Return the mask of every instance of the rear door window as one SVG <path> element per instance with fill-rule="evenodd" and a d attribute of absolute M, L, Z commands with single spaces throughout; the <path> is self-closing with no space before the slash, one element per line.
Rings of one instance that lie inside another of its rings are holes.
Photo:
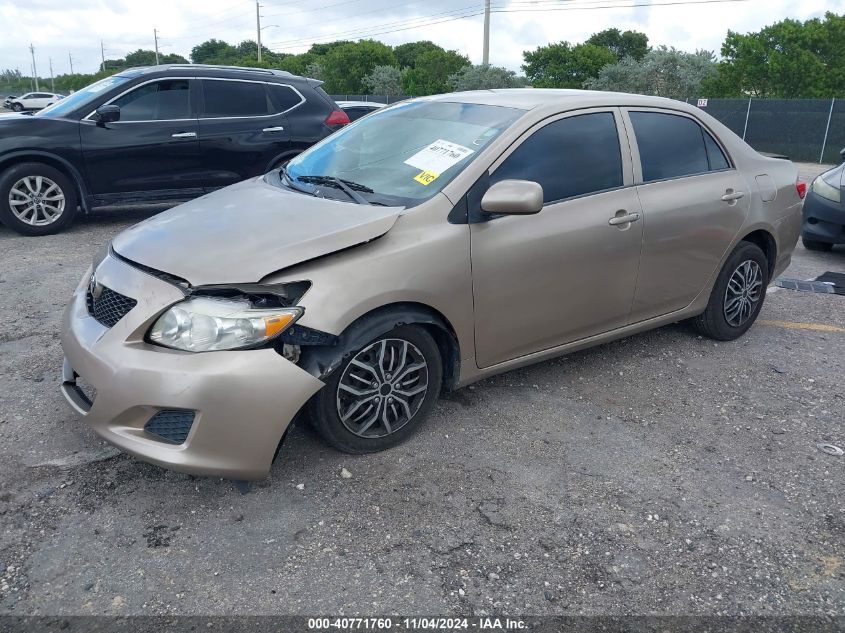
<path fill-rule="evenodd" d="M 284 112 L 297 106 L 302 102 L 302 98 L 291 86 L 276 84 L 269 84 L 268 87 L 270 92 L 270 96 L 274 112 Z"/>
<path fill-rule="evenodd" d="M 116 99 L 113 103 L 121 108 L 120 121 L 145 121 L 187 119 L 191 118 L 191 110 L 189 80 L 185 79 L 172 79 L 148 83 Z"/>
<path fill-rule="evenodd" d="M 548 203 L 616 188 L 623 186 L 623 174 L 618 132 L 614 115 L 608 112 L 570 116 L 548 124 L 535 132 L 510 154 L 491 176 L 491 183 L 507 179 L 520 179 L 538 182 L 543 188 L 544 202 Z"/>
<path fill-rule="evenodd" d="M 709 136 L 696 122 L 687 117 L 673 114 L 653 112 L 629 112 L 639 150 L 644 182 L 649 182 L 704 173 L 710 169 L 708 150 L 705 144 L 705 136 Z M 719 157 L 721 153 L 721 161 L 728 163 L 720 150 L 712 156 L 716 163 L 720 163 Z M 711 137 L 710 141 L 716 145 Z"/>
<path fill-rule="evenodd" d="M 271 111 L 266 88 L 264 83 L 255 82 L 222 80 L 202 80 L 205 104 L 203 118 L 257 117 L 270 115 Z"/>

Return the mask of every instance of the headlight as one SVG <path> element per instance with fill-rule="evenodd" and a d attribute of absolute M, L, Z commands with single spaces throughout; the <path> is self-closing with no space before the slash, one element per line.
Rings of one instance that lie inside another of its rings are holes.
<path fill-rule="evenodd" d="M 251 347 L 267 342 L 284 331 L 302 315 L 303 308 L 254 309 L 247 301 L 201 297 L 195 297 L 174 305 L 160 316 L 149 332 L 149 341 L 166 347 L 193 352 L 228 350 Z"/>
<path fill-rule="evenodd" d="M 825 181 L 822 177 L 818 177 L 812 182 L 811 190 L 818 195 L 831 201 L 839 203 L 841 200 L 841 190 Z"/>

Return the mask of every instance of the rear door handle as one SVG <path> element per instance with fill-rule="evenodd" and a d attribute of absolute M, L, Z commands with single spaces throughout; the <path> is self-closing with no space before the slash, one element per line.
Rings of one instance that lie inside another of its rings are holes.
<path fill-rule="evenodd" d="M 618 215 L 613 217 L 608 220 L 608 224 L 612 226 L 616 226 L 630 223 L 638 221 L 640 218 L 640 214 L 636 212 L 623 215 Z"/>
<path fill-rule="evenodd" d="M 721 196 L 721 200 L 727 202 L 732 202 L 740 199 L 744 197 L 744 192 L 738 191 L 728 191 L 725 195 Z"/>
<path fill-rule="evenodd" d="M 285 130 L 283 126 L 277 126 L 275 127 L 268 127 L 261 130 L 265 133 L 281 132 Z"/>
<path fill-rule="evenodd" d="M 179 133 L 175 133 L 171 135 L 171 137 L 176 139 L 189 138 L 196 138 L 198 133 L 194 132 L 181 132 Z"/>

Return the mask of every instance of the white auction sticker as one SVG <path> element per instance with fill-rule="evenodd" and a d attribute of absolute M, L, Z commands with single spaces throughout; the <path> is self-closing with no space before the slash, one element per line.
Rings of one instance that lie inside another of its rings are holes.
<path fill-rule="evenodd" d="M 438 139 L 403 162 L 404 163 L 427 172 L 439 175 L 468 156 L 475 151 L 461 145 L 440 139 Z"/>

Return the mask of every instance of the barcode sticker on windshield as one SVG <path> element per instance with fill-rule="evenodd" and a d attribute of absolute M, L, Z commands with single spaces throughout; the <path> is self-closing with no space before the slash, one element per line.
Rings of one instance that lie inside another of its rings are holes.
<path fill-rule="evenodd" d="M 441 174 L 454 165 L 473 153 L 471 149 L 442 139 L 438 139 L 403 162 L 426 172 Z"/>
<path fill-rule="evenodd" d="M 423 185 L 428 185 L 432 182 L 439 177 L 439 174 L 429 171 L 424 170 L 414 177 L 415 181 Z"/>

